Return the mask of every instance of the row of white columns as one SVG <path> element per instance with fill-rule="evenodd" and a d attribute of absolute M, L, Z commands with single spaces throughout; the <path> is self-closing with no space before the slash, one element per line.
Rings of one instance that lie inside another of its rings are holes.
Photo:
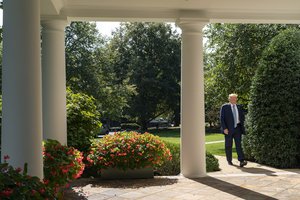
<path fill-rule="evenodd" d="M 67 144 L 66 111 L 66 92 L 65 59 L 65 34 L 64 29 L 67 24 L 65 20 L 59 20 L 43 21 L 42 38 L 42 66 L 41 62 L 40 6 L 40 0 L 29 0 L 25 1 L 12 0 L 8 1 L 4 1 L 3 26 L 3 75 L 2 92 L 3 96 L 2 127 L 2 150 L 1 148 L 2 161 L 4 155 L 9 155 L 10 158 L 9 163 L 16 167 L 23 167 L 26 162 L 28 165 L 28 174 L 43 177 L 42 139 L 55 139 L 59 141 L 63 144 Z"/>
<path fill-rule="evenodd" d="M 40 0 L 29 0 L 25 1 L 12 0 L 4 2 L 3 63 L 3 107 L 2 130 L 2 155 L 10 155 L 9 163 L 16 167 L 21 167 L 28 162 L 28 174 L 43 177 L 42 139 L 55 139 L 64 144 L 67 144 L 66 111 L 65 41 L 64 29 L 67 24 L 65 20 L 55 20 L 43 21 L 42 36 L 40 32 Z M 205 161 L 205 133 L 204 100 L 203 55 L 202 32 L 205 22 L 179 21 L 179 25 L 182 30 L 182 62 L 181 85 L 181 172 L 185 177 L 194 178 L 206 176 Z M 42 52 L 41 49 L 41 35 L 42 37 Z"/>

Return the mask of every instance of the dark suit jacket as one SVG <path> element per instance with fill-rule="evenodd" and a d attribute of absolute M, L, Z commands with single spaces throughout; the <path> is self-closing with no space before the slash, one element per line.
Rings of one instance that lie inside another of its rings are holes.
<path fill-rule="evenodd" d="M 228 129 L 229 130 L 229 134 L 232 134 L 234 131 L 234 120 L 232 111 L 231 106 L 231 104 L 227 103 L 228 104 L 224 104 L 221 108 L 220 114 L 221 128 L 221 132 L 224 133 L 224 129 Z M 244 126 L 245 116 L 243 111 L 240 105 L 237 105 L 238 112 L 239 114 L 239 118 L 241 129 L 242 134 L 245 134 L 245 130 Z"/>

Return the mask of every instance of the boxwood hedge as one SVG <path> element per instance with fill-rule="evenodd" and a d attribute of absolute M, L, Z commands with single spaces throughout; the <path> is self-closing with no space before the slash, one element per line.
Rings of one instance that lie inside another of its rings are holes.
<path fill-rule="evenodd" d="M 300 30 L 286 30 L 274 38 L 264 52 L 252 84 L 252 88 L 250 96 L 251 101 L 249 105 L 249 111 L 247 121 L 248 134 L 244 139 L 244 148 L 248 157 L 253 158 L 260 163 L 282 168 L 297 167 L 300 165 L 300 78 Z"/>

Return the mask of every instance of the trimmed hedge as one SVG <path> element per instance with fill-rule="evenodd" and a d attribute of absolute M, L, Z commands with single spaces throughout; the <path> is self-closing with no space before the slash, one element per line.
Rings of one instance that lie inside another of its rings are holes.
<path fill-rule="evenodd" d="M 269 46 L 264 52 L 252 84 L 252 88 L 250 97 L 251 101 L 249 105 L 249 111 L 247 121 L 248 134 L 244 139 L 244 148 L 248 158 L 254 158 L 257 162 L 276 167 L 284 168 L 297 167 L 300 165 L 300 158 L 299 154 L 300 150 L 300 32 L 297 30 L 287 30 L 275 37 L 271 42 Z"/>
<path fill-rule="evenodd" d="M 166 162 L 160 167 L 155 169 L 155 171 L 156 175 L 160 175 L 164 176 L 171 175 L 178 175 L 180 172 L 180 146 L 181 145 L 168 142 L 165 142 L 165 143 L 169 149 L 172 155 L 172 160 L 168 161 L 164 161 Z M 219 171 L 220 170 L 219 165 L 218 159 L 216 159 L 211 153 L 207 152 L 206 152 L 206 168 L 207 172 Z"/>
<path fill-rule="evenodd" d="M 220 171 L 218 159 L 217 158 L 216 159 L 214 155 L 208 152 L 206 152 L 206 168 L 207 172 L 209 172 Z"/>

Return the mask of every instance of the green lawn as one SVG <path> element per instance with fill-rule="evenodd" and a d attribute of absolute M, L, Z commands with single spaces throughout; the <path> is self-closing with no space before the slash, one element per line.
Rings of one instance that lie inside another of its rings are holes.
<path fill-rule="evenodd" d="M 180 142 L 180 129 L 173 129 L 159 130 L 153 129 L 155 130 L 149 130 L 148 132 L 152 133 L 152 134 L 160 136 L 162 140 L 167 141 L 173 143 L 179 144 Z M 215 155 L 218 155 L 225 156 L 225 153 L 224 142 L 221 142 L 222 143 L 206 144 L 206 150 L 211 153 Z M 218 133 L 209 133 L 211 134 L 206 134 L 206 138 L 205 136 L 206 142 L 220 141 L 222 140 L 224 141 L 224 137 L 222 134 Z M 233 149 L 233 158 L 237 158 L 237 156 L 234 146 Z"/>
<path fill-rule="evenodd" d="M 170 129 L 160 130 L 152 129 L 154 130 L 149 130 L 148 132 L 158 136 L 163 140 L 169 142 L 179 144 L 180 142 L 180 129 Z"/>
<path fill-rule="evenodd" d="M 221 141 L 222 139 L 222 141 L 224 140 L 224 136 L 222 134 L 218 133 L 209 133 L 211 134 L 206 134 L 205 138 L 206 142 Z"/>

